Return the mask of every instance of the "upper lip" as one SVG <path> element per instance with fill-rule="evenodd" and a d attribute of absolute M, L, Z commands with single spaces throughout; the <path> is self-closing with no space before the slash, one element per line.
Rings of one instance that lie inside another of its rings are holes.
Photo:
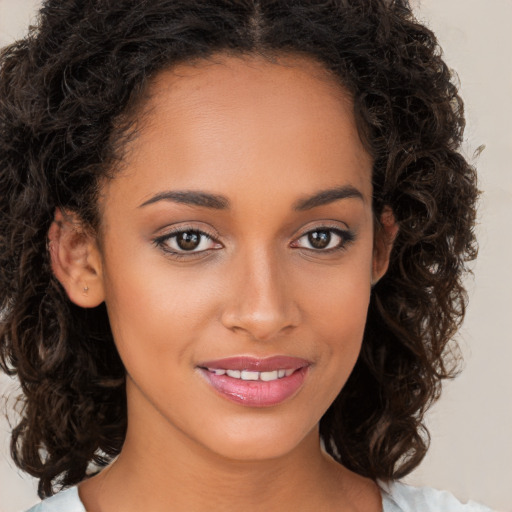
<path fill-rule="evenodd" d="M 203 368 L 233 370 L 245 370 L 261 372 L 267 372 L 282 369 L 292 369 L 296 370 L 303 367 L 309 366 L 311 362 L 301 358 L 280 355 L 264 358 L 260 358 L 249 356 L 238 356 L 202 362 L 198 366 Z"/>

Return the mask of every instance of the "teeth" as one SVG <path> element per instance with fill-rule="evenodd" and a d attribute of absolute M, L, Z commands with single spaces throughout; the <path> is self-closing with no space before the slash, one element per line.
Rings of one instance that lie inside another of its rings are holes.
<path fill-rule="evenodd" d="M 272 371 L 262 372 L 243 370 L 229 370 L 212 368 L 208 368 L 208 371 L 220 376 L 226 375 L 232 378 L 248 381 L 255 381 L 259 380 L 267 382 L 290 376 L 295 372 L 295 369 L 281 369 Z"/>
<path fill-rule="evenodd" d="M 260 375 L 260 379 L 263 381 L 270 381 L 278 379 L 278 372 L 277 370 L 275 371 L 265 372 L 261 372 Z"/>
<path fill-rule="evenodd" d="M 259 379 L 259 372 L 249 371 L 243 370 L 245 371 L 241 371 L 241 379 L 243 380 L 250 381 L 248 380 L 254 381 Z"/>

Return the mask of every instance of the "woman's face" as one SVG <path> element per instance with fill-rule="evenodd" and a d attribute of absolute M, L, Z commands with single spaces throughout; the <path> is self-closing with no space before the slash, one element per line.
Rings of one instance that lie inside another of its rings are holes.
<path fill-rule="evenodd" d="M 127 371 L 129 440 L 152 438 L 182 439 L 229 458 L 241 460 L 271 458 L 291 451 L 315 431 L 319 420 L 344 385 L 360 352 L 372 280 L 384 272 L 387 256 L 374 249 L 371 176 L 372 162 L 358 138 L 350 99 L 316 63 L 296 57 L 283 58 L 278 65 L 258 58 L 219 57 L 216 62 L 182 65 L 160 74 L 154 82 L 138 137 L 130 143 L 123 170 L 104 187 L 100 204 L 102 213 L 101 278 L 115 342 Z"/>

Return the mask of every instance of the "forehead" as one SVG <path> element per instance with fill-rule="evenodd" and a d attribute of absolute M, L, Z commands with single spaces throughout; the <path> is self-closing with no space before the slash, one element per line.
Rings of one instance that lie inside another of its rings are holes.
<path fill-rule="evenodd" d="M 245 55 L 218 53 L 206 59 L 198 59 L 178 64 L 167 70 L 162 71 L 149 83 L 150 98 L 158 101 L 158 95 L 171 89 L 176 100 L 192 99 L 198 95 L 218 102 L 223 95 L 218 93 L 238 92 L 241 87 L 250 96 L 264 87 L 276 94 L 289 92 L 295 83 L 294 93 L 302 92 L 312 99 L 328 94 L 332 96 L 333 100 L 351 102 L 348 93 L 335 75 L 319 62 L 310 57 L 293 54 L 278 54 L 267 58 L 260 55 Z M 231 102 L 236 101 L 236 96 L 230 93 L 227 99 Z M 228 83 L 229 89 L 225 90 Z"/>
<path fill-rule="evenodd" d="M 157 187 L 171 189 L 206 188 L 214 192 L 238 195 L 241 187 L 252 187 L 255 192 L 263 181 L 272 190 L 284 189 L 302 196 L 308 190 L 348 184 L 360 189 L 364 195 L 371 195 L 371 159 L 362 144 L 357 131 L 350 95 L 319 62 L 299 56 L 281 56 L 272 61 L 259 57 L 217 55 L 210 59 L 178 65 L 157 75 L 150 85 L 149 94 L 143 109 L 138 134 L 131 144 L 124 175 L 131 178 L 142 202 Z"/>

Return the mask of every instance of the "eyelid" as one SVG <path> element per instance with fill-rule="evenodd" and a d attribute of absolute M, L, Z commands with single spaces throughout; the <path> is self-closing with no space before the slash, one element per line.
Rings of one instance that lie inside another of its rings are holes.
<path fill-rule="evenodd" d="M 350 231 L 351 229 L 347 223 L 339 220 L 326 218 L 328 219 L 321 219 L 310 222 L 300 228 L 297 232 L 302 234 L 297 236 L 302 236 L 312 231 L 324 229 L 330 229 L 344 231 Z"/>
<path fill-rule="evenodd" d="M 153 243 L 168 255 L 176 259 L 183 258 L 191 258 L 203 256 L 218 248 L 213 248 L 203 249 L 199 251 L 195 250 L 178 250 L 169 248 L 166 242 L 170 239 L 175 238 L 178 234 L 189 231 L 197 233 L 224 248 L 223 244 L 217 239 L 221 237 L 218 233 L 213 233 L 206 229 L 191 225 L 179 225 L 172 227 L 165 233 L 154 238 Z M 292 244 L 294 244 L 302 238 L 316 231 L 327 231 L 334 232 L 341 240 L 340 245 L 326 249 L 319 249 L 303 247 L 290 247 L 318 254 L 327 254 L 347 249 L 347 246 L 355 240 L 355 233 L 344 223 L 345 229 L 340 227 L 340 223 L 335 224 L 331 222 L 323 221 L 325 222 L 311 227 L 293 239 Z"/>
<path fill-rule="evenodd" d="M 180 225 L 169 228 L 164 234 L 157 236 L 153 239 L 153 243 L 167 254 L 176 258 L 185 257 L 192 257 L 205 254 L 212 250 L 217 250 L 212 248 L 204 249 L 199 251 L 193 250 L 189 251 L 172 249 L 166 246 L 166 242 L 171 239 L 176 237 L 179 234 L 185 232 L 195 232 L 217 244 L 223 245 L 218 240 L 219 235 L 210 232 L 206 229 L 195 226 L 187 225 Z"/>
<path fill-rule="evenodd" d="M 340 245 L 326 249 L 318 249 L 303 247 L 294 247 L 294 248 L 320 254 L 326 254 L 347 249 L 347 246 L 354 241 L 356 237 L 354 232 L 347 227 L 345 229 L 340 227 L 339 224 L 334 225 L 329 223 L 325 223 L 309 228 L 293 240 L 292 244 L 295 244 L 297 241 L 313 232 L 320 231 L 328 231 L 333 232 L 342 239 Z"/>

